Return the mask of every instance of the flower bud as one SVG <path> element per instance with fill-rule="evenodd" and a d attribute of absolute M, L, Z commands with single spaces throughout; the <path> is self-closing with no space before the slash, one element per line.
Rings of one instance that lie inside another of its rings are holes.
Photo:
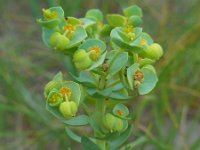
<path fill-rule="evenodd" d="M 52 34 L 50 38 L 50 43 L 53 48 L 57 50 L 63 50 L 67 48 L 67 44 L 69 43 L 69 39 L 64 35 L 63 35 L 58 32 L 56 32 Z"/>
<path fill-rule="evenodd" d="M 53 80 L 49 82 L 48 82 L 45 87 L 44 89 L 44 93 L 45 97 L 47 97 L 51 90 L 54 89 L 59 89 L 62 85 L 61 81 Z"/>
<path fill-rule="evenodd" d="M 116 117 L 113 115 L 109 113 L 107 113 L 104 118 L 103 121 L 104 125 L 110 132 L 117 131 L 119 132 L 123 130 L 123 122 L 120 118 Z"/>
<path fill-rule="evenodd" d="M 59 107 L 59 109 L 63 116 L 67 118 L 70 118 L 76 115 L 77 109 L 77 104 L 73 101 L 66 101 L 62 103 L 61 103 Z"/>
<path fill-rule="evenodd" d="M 82 49 L 79 50 L 74 53 L 73 60 L 75 64 L 76 68 L 80 69 L 84 69 L 82 70 L 89 68 L 92 64 L 92 60 L 90 58 L 88 53 Z"/>
<path fill-rule="evenodd" d="M 145 52 L 146 56 L 147 57 L 151 59 L 153 59 L 157 60 L 163 55 L 163 51 L 162 47 L 158 44 L 157 43 L 153 43 L 153 44 L 149 46 Z"/>

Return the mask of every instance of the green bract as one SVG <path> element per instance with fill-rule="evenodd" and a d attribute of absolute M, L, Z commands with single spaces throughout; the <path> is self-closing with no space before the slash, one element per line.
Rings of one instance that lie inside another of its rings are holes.
<path fill-rule="evenodd" d="M 49 28 L 54 28 L 59 25 L 60 22 L 64 20 L 64 12 L 61 7 L 54 7 L 47 9 L 43 9 L 43 19 L 39 19 L 36 21 L 44 27 Z"/>
<path fill-rule="evenodd" d="M 92 149 L 107 150 L 123 149 L 121 146 L 126 142 L 132 131 L 133 118 L 129 114 L 129 108 L 124 105 L 133 100 L 135 95 L 145 95 L 152 91 L 158 80 L 155 69 L 153 65 L 163 54 L 163 50 L 161 46 L 153 41 L 150 35 L 144 32 L 141 26 L 142 20 L 142 11 L 138 6 L 134 5 L 123 10 L 123 15 L 119 14 L 106 14 L 107 23 L 104 23 L 103 15 L 101 11 L 97 9 L 92 9 L 87 11 L 84 18 L 77 18 L 69 16 L 64 16 L 64 12 L 61 7 L 54 7 L 43 10 L 43 18 L 37 20 L 42 27 L 42 39 L 46 46 L 64 54 L 67 61 L 63 61 L 63 66 L 67 66 L 68 72 L 74 81 L 65 81 L 61 72 L 57 73 L 51 81 L 47 83 L 44 89 L 44 93 L 46 100 L 46 109 L 66 125 L 66 132 L 70 138 L 83 145 L 84 150 Z M 89 138 L 74 133 L 70 126 L 84 126 L 89 125 L 95 134 Z M 94 104 L 96 108 L 91 108 Z"/>

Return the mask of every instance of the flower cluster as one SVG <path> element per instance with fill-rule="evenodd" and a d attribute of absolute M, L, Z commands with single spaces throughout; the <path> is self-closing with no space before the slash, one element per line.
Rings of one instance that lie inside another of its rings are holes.
<path fill-rule="evenodd" d="M 50 48 L 70 58 L 71 62 L 71 67 L 76 73 L 69 72 L 74 81 L 64 81 L 61 73 L 58 73 L 45 87 L 45 96 L 47 100 L 47 109 L 58 118 L 63 120 L 65 124 L 69 125 L 80 126 L 89 124 L 94 131 L 97 139 L 105 140 L 114 133 L 118 133 L 117 136 L 123 135 L 124 139 L 131 134 L 131 123 L 132 118 L 129 114 L 129 109 L 121 101 L 129 101 L 133 99 L 133 92 L 142 95 L 147 94 L 153 90 L 158 80 L 153 64 L 160 59 L 163 54 L 162 46 L 154 42 L 150 35 L 143 31 L 141 26 L 142 20 L 142 11 L 138 6 L 134 5 L 123 10 L 123 15 L 117 14 L 108 14 L 105 20 L 101 11 L 97 9 L 92 9 L 86 12 L 84 18 L 65 17 L 62 7 L 54 7 L 47 9 L 43 9 L 43 18 L 37 20 L 42 27 L 42 37 L 45 44 Z M 87 105 L 91 99 L 96 102 L 96 111 L 91 113 Z M 86 111 L 87 115 L 76 115 L 81 104 Z M 67 129 L 67 134 L 79 142 L 78 136 L 74 137 L 71 130 Z M 113 146 L 110 140 L 107 145 Z M 109 103 L 114 103 L 114 105 L 109 105 Z M 121 145 L 116 146 L 113 148 L 117 148 Z"/>

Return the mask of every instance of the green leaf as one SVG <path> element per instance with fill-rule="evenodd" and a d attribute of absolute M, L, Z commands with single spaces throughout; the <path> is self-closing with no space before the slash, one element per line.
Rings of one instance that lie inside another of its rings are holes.
<path fill-rule="evenodd" d="M 107 51 L 105 51 L 100 57 L 97 61 L 93 62 L 93 63 L 91 67 L 87 69 L 89 71 L 94 69 L 103 64 L 104 61 L 107 53 Z"/>
<path fill-rule="evenodd" d="M 108 72 L 108 74 L 114 75 L 115 74 L 122 69 L 122 66 L 123 68 L 126 64 L 128 60 L 128 53 L 126 52 L 118 52 L 118 53 L 112 60 L 109 65 Z"/>
<path fill-rule="evenodd" d="M 63 76 L 62 72 L 58 72 L 53 78 L 53 80 L 59 81 L 63 81 Z"/>
<path fill-rule="evenodd" d="M 72 119 L 62 121 L 65 123 L 65 124 L 73 126 L 81 126 L 86 125 L 89 123 L 89 119 L 88 116 L 84 115 L 80 115 L 80 116 L 73 117 Z"/>
<path fill-rule="evenodd" d="M 80 18 L 79 20 L 81 21 L 81 25 L 86 29 L 89 27 L 90 27 L 95 24 L 95 21 L 92 20 L 87 18 Z"/>
<path fill-rule="evenodd" d="M 123 12 L 125 15 L 125 16 L 129 17 L 134 15 L 137 16 L 142 17 L 143 13 L 142 15 L 142 11 L 141 8 L 136 5 L 133 5 L 129 7 L 124 9 Z"/>
<path fill-rule="evenodd" d="M 153 60 L 148 58 L 144 58 L 139 60 L 140 67 L 144 67 L 143 66 L 155 63 L 155 60 Z"/>
<path fill-rule="evenodd" d="M 91 9 L 89 10 L 88 10 L 85 16 L 85 18 L 88 18 L 93 20 L 99 22 L 103 21 L 103 16 L 102 12 L 98 9 Z"/>
<path fill-rule="evenodd" d="M 55 31 L 51 29 L 46 28 L 42 28 L 42 39 L 46 46 L 50 48 L 51 48 L 50 39 L 51 36 Z"/>
<path fill-rule="evenodd" d="M 67 20 L 66 20 L 68 24 L 70 24 L 74 26 L 82 24 L 80 23 L 82 22 L 78 19 L 73 17 L 67 17 Z"/>
<path fill-rule="evenodd" d="M 65 81 L 63 84 L 63 86 L 67 86 L 69 89 L 70 87 L 70 89 L 72 92 L 72 94 L 70 98 L 72 101 L 73 99 L 74 103 L 75 101 L 78 106 L 81 98 L 81 90 L 79 84 L 72 81 Z"/>
<path fill-rule="evenodd" d="M 48 104 L 48 102 L 46 102 L 46 109 L 53 115 L 57 118 L 61 120 L 64 120 L 65 119 L 60 112 L 58 107 L 53 107 Z"/>
<path fill-rule="evenodd" d="M 142 21 L 141 17 L 137 16 L 130 16 L 132 17 L 128 18 L 128 24 L 133 26 L 136 27 L 140 25 L 141 25 Z"/>
<path fill-rule="evenodd" d="M 125 146 L 127 150 L 131 150 L 138 146 L 143 144 L 147 142 L 148 140 L 149 139 L 145 136 L 140 136 L 142 137 L 137 138 L 134 142 L 130 143 Z"/>
<path fill-rule="evenodd" d="M 111 25 L 105 24 L 101 30 L 99 34 L 100 34 L 101 37 L 105 37 L 110 35 L 110 33 L 113 28 L 114 27 L 109 26 Z"/>
<path fill-rule="evenodd" d="M 78 77 L 77 77 L 70 73 L 71 76 L 77 81 L 81 83 L 83 83 L 87 86 L 93 87 L 97 87 L 96 80 L 95 81 L 95 76 L 88 72 L 84 71 L 80 71 L 80 73 Z"/>
<path fill-rule="evenodd" d="M 124 26 L 126 23 L 126 17 L 123 16 L 118 14 L 110 14 L 106 16 L 108 17 L 107 18 L 108 24 L 114 27 L 120 26 Z"/>
<path fill-rule="evenodd" d="M 73 34 L 71 39 L 70 40 L 70 41 L 67 46 L 67 49 L 71 49 L 70 48 L 78 46 L 87 36 L 87 34 L 84 28 L 80 26 L 79 25 Z"/>
<path fill-rule="evenodd" d="M 127 77 L 128 83 L 131 89 L 133 90 L 134 76 L 135 73 L 139 67 L 139 65 L 140 64 L 136 63 L 132 65 L 127 69 Z"/>
<path fill-rule="evenodd" d="M 113 98 L 111 99 L 115 100 L 128 100 L 132 99 L 132 96 L 128 96 L 128 93 L 126 89 L 120 89 L 122 90 L 114 91 L 107 97 Z"/>
<path fill-rule="evenodd" d="M 109 140 L 110 150 L 115 150 L 119 148 L 123 143 L 127 141 L 132 132 L 132 126 L 129 127 L 119 136 L 115 138 L 113 138 L 110 142 Z"/>
<path fill-rule="evenodd" d="M 101 150 L 95 143 L 88 138 L 84 136 L 81 138 L 81 142 L 83 146 L 84 150 Z"/>
<path fill-rule="evenodd" d="M 128 51 L 138 53 L 142 51 L 143 50 L 143 46 L 142 48 L 140 44 L 141 42 L 141 38 L 139 38 L 142 32 L 142 28 L 134 28 L 135 39 L 133 40 L 132 40 L 127 36 L 129 35 L 125 33 L 123 28 L 121 27 L 117 27 L 115 28 L 111 31 L 110 38 L 111 36 L 111 41 L 116 45 L 122 49 L 124 49 Z"/>
<path fill-rule="evenodd" d="M 84 43 L 79 46 L 79 49 L 83 49 L 87 51 L 91 51 L 89 49 L 95 46 L 99 47 L 101 51 L 104 51 L 106 48 L 106 46 L 104 42 L 100 40 L 94 39 L 87 39 Z"/>
<path fill-rule="evenodd" d="M 68 136 L 75 141 L 79 143 L 81 143 L 81 137 L 76 134 L 70 129 L 67 127 L 65 127 L 65 130 Z"/>
<path fill-rule="evenodd" d="M 59 23 L 63 21 L 64 19 L 64 12 L 62 8 L 63 7 L 57 6 L 59 7 L 53 7 L 49 8 L 50 11 L 54 11 L 59 15 L 55 18 L 50 20 L 38 19 L 37 18 L 37 22 L 43 26 L 43 27 L 51 29 L 54 28 L 59 25 Z"/>
<path fill-rule="evenodd" d="M 129 115 L 129 111 L 127 107 L 124 105 L 120 103 L 118 104 L 116 104 L 113 109 L 113 114 L 122 118 L 128 116 Z"/>
<path fill-rule="evenodd" d="M 146 66 L 145 66 L 140 70 L 143 72 L 144 76 L 144 81 L 142 82 L 138 88 L 138 91 L 140 95 L 144 95 L 150 92 L 155 86 L 158 80 L 154 67 L 150 65 Z"/>

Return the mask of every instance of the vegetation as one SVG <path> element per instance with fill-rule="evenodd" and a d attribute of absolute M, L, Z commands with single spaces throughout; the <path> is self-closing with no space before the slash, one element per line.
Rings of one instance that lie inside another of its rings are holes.
<path fill-rule="evenodd" d="M 164 56 L 159 61 L 156 66 L 159 80 L 154 90 L 146 96 L 141 96 L 127 105 L 135 118 L 133 132 L 129 142 L 131 147 L 136 149 L 181 150 L 198 150 L 200 147 L 200 138 L 197 131 L 199 130 L 199 111 L 198 107 L 200 95 L 199 76 L 200 55 L 198 55 L 200 46 L 199 42 L 200 28 L 199 15 L 198 11 L 199 5 L 198 0 L 187 1 L 169 0 L 161 1 L 155 0 L 154 3 L 147 1 L 122 1 L 118 0 L 114 1 L 100 1 L 78 0 L 72 3 L 67 0 L 58 2 L 64 9 L 67 15 L 81 17 L 90 8 L 98 8 L 102 10 L 104 14 L 112 12 L 120 12 L 121 8 L 136 4 L 144 10 L 143 25 L 144 30 L 148 33 L 159 43 L 163 46 Z M 36 24 L 36 18 L 40 18 L 40 9 L 49 7 L 55 5 L 54 1 L 49 0 L 42 3 L 37 1 L 30 1 L 21 0 L 17 5 L 10 0 L 5 2 L 0 1 L 1 12 L 0 39 L 0 112 L 1 119 L 0 124 L 0 149 L 63 149 L 70 148 L 70 145 L 76 145 L 65 135 L 63 128 L 65 126 L 52 116 L 44 109 L 45 105 L 45 101 L 43 95 L 43 89 L 46 83 L 60 70 L 68 70 L 73 69 L 68 67 L 69 60 L 57 53 L 53 54 L 42 44 L 40 36 L 41 30 Z M 80 147 L 71 147 L 71 149 L 77 149 Z M 78 129 L 77 132 L 83 132 Z M 87 128 L 84 132 L 88 132 Z"/>

